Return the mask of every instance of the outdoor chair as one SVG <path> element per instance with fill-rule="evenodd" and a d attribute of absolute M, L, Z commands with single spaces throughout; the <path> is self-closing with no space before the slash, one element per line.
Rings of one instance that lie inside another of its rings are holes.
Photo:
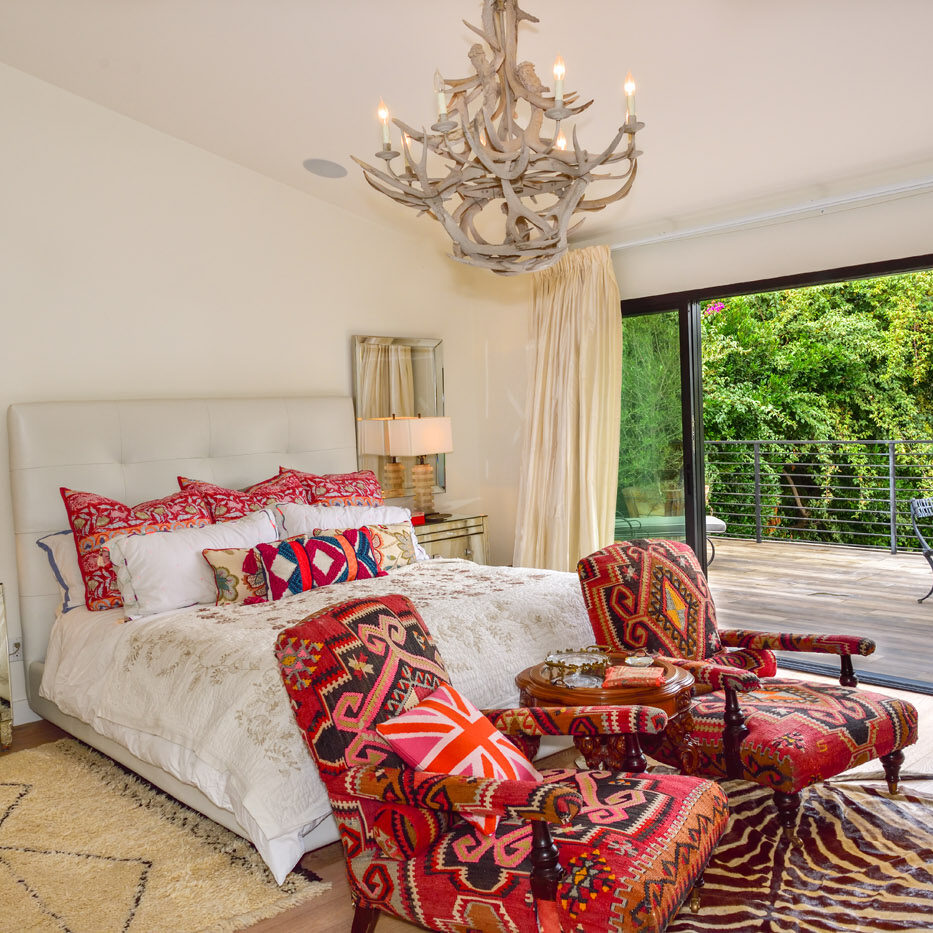
<path fill-rule="evenodd" d="M 425 725 L 406 722 L 453 689 L 437 648 L 412 604 L 403 596 L 351 600 L 308 617 L 280 634 L 275 647 L 281 674 L 298 723 L 328 791 L 342 841 L 352 900 L 356 906 L 352 933 L 371 933 L 382 911 L 434 930 L 597 931 L 663 930 L 686 897 L 697 890 L 706 863 L 729 819 L 726 797 L 713 782 L 680 775 L 653 775 L 555 769 L 540 772 L 540 780 L 502 780 L 485 777 L 417 770 L 396 753 L 390 739 L 407 731 L 420 741 Z M 638 746 L 637 734 L 663 731 L 667 716 L 651 707 L 583 707 L 493 710 L 477 716 L 501 745 L 530 753 L 543 735 L 622 733 Z M 456 742 L 464 736 L 445 723 L 444 741 Z M 473 824 L 490 820 L 499 821 L 488 835 Z M 472 761 L 485 744 L 469 751 Z"/>
<path fill-rule="evenodd" d="M 896 794 L 904 748 L 917 740 L 917 710 L 908 702 L 857 689 L 850 656 L 870 654 L 875 648 L 871 640 L 844 635 L 808 635 L 717 629 L 714 604 L 705 577 L 691 548 L 679 542 L 638 540 L 609 546 L 581 560 L 577 569 L 596 641 L 619 650 L 642 649 L 659 654 L 692 672 L 698 685 L 679 747 L 665 739 L 651 755 L 693 774 L 752 781 L 771 788 L 786 836 L 793 838 L 802 789 L 876 758 L 881 759 L 890 792 Z M 840 686 L 773 678 L 776 668 L 773 649 L 839 654 L 843 661 Z"/>
<path fill-rule="evenodd" d="M 933 518 L 933 498 L 916 498 L 910 500 L 910 508 L 911 520 L 914 531 L 921 545 L 923 555 L 933 571 L 933 550 L 927 542 L 918 525 L 918 519 L 928 519 Z M 921 603 L 933 594 L 933 585 L 930 590 L 925 596 L 917 600 Z"/>

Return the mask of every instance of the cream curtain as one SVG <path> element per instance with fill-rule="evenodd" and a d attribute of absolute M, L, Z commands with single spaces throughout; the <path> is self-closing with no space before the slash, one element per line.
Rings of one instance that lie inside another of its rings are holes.
<path fill-rule="evenodd" d="M 411 346 L 374 343 L 362 343 L 360 350 L 360 382 L 359 417 L 366 418 L 414 415 L 414 391 Z"/>
<path fill-rule="evenodd" d="M 622 340 L 619 291 L 606 245 L 568 252 L 555 266 L 534 275 L 531 338 L 533 357 L 527 400 L 514 561 L 517 566 L 572 570 L 579 559 L 613 540 L 619 447 Z"/>

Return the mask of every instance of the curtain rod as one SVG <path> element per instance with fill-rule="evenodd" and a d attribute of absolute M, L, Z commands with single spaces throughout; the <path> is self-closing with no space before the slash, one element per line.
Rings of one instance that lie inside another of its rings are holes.
<path fill-rule="evenodd" d="M 809 214 L 820 214 L 833 210 L 853 209 L 872 201 L 882 202 L 925 193 L 933 191 L 933 177 L 927 177 L 905 183 L 880 187 L 841 197 L 821 199 L 790 207 L 688 228 L 655 234 L 628 241 L 622 241 L 612 245 L 610 250 L 619 250 L 706 235 L 733 232 L 750 226 L 774 224 L 802 218 Z"/>

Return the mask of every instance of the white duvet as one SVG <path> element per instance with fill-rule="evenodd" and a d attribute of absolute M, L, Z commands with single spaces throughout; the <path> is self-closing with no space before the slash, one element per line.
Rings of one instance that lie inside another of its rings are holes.
<path fill-rule="evenodd" d="M 216 805 L 233 813 L 280 883 L 306 850 L 337 838 L 333 830 L 308 834 L 331 814 L 327 796 L 291 711 L 272 650 L 278 632 L 319 609 L 353 597 L 400 593 L 411 598 L 436 640 L 454 685 L 481 708 L 515 704 L 514 675 L 556 649 L 587 645 L 593 640 L 576 574 L 505 567 L 489 567 L 458 560 L 421 561 L 379 578 L 321 588 L 270 604 L 224 607 L 198 606 L 122 624 L 122 610 L 92 613 L 75 609 L 59 619 L 52 633 L 40 693 L 64 711 L 128 747 L 135 755 L 198 787 Z"/>

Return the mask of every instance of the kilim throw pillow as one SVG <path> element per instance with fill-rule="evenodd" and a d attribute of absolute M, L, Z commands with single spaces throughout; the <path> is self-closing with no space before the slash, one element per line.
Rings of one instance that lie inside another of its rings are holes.
<path fill-rule="evenodd" d="M 412 527 L 410 522 L 393 524 L 367 524 L 363 529 L 369 536 L 380 570 L 387 572 L 417 561 L 412 533 Z M 343 534 L 345 530 L 337 529 L 314 529 L 314 536 L 324 535 Z"/>
<path fill-rule="evenodd" d="M 256 548 L 264 569 L 271 599 L 275 600 L 316 587 L 385 575 L 385 571 L 380 571 L 370 538 L 363 529 L 353 529 L 340 533 L 317 536 L 300 536 L 269 544 L 259 544 Z"/>
<path fill-rule="evenodd" d="M 377 724 L 376 729 L 389 743 L 395 752 L 417 770 L 435 773 L 512 780 L 541 781 L 542 777 L 527 758 L 468 700 L 450 685 L 442 685 L 415 707 L 395 717 Z M 498 817 L 460 814 L 484 834 L 493 834 L 498 824 Z"/>

